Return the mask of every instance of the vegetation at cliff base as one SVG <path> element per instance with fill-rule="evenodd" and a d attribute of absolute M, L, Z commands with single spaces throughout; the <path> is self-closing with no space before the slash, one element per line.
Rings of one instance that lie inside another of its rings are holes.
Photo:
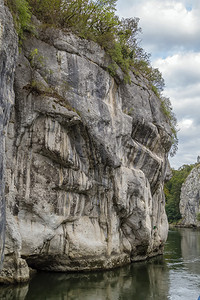
<path fill-rule="evenodd" d="M 200 213 L 198 213 L 196 217 L 197 217 L 197 221 L 199 221 L 200 223 Z"/>
<path fill-rule="evenodd" d="M 165 185 L 164 189 L 166 201 L 166 211 L 168 218 L 169 223 L 177 223 L 181 218 L 181 216 L 179 208 L 181 189 L 182 185 L 185 181 L 191 171 L 197 164 L 185 165 L 187 164 L 185 164 L 177 170 L 172 169 L 172 177 Z"/>

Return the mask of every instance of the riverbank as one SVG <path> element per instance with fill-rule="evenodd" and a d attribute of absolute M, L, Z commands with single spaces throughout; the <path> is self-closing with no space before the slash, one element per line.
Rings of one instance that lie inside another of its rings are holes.
<path fill-rule="evenodd" d="M 200 227 L 193 225 L 189 225 L 185 226 L 187 225 L 177 224 L 169 224 L 169 229 L 178 228 L 182 228 L 195 229 L 200 230 Z"/>

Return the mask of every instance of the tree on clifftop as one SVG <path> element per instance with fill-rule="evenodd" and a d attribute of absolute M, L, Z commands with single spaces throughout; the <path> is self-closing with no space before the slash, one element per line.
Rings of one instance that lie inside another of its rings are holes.
<path fill-rule="evenodd" d="M 107 69 L 111 76 L 116 77 L 118 66 L 122 69 L 124 76 L 124 81 L 129 84 L 131 80 L 130 70 L 137 76 L 141 76 L 146 79 L 148 86 L 161 101 L 161 108 L 171 128 L 171 133 L 172 149 L 171 154 L 175 153 L 177 149 L 176 120 L 168 101 L 163 98 L 161 94 L 164 86 L 164 81 L 159 70 L 152 67 L 150 63 L 150 55 L 145 52 L 144 49 L 139 46 L 138 35 L 141 31 L 138 18 L 124 18 L 120 19 L 116 14 L 116 4 L 117 0 L 5 0 L 13 15 L 20 42 L 23 45 L 24 31 L 30 31 L 34 34 L 33 26 L 31 23 L 31 14 L 35 15 L 42 23 L 44 27 L 60 28 L 66 31 L 74 33 L 80 37 L 85 39 L 92 40 L 101 46 L 111 58 L 111 62 Z"/>

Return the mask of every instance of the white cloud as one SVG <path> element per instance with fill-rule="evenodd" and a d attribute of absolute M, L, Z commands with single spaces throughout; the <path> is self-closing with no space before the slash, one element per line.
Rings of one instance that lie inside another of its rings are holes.
<path fill-rule="evenodd" d="M 164 94 L 170 97 L 174 111 L 178 120 L 178 127 L 180 131 L 178 133 L 179 145 L 179 149 L 175 158 L 171 160 L 172 165 L 177 168 L 186 163 L 194 163 L 197 157 L 200 153 L 200 120 L 199 116 L 200 108 L 200 53 L 194 53 L 191 52 L 187 53 L 179 53 L 164 59 L 160 58 L 153 62 L 154 66 L 159 68 L 162 73 L 166 83 L 166 88 Z"/>
<path fill-rule="evenodd" d="M 200 52 L 198 53 L 191 52 L 187 53 L 179 53 L 172 56 L 170 56 L 165 59 L 161 58 L 153 62 L 153 66 L 154 65 L 159 68 L 163 75 L 168 86 L 169 87 L 177 88 L 181 86 L 182 88 L 184 85 L 184 88 L 198 83 L 200 82 Z M 173 80 L 172 78 L 173 75 Z"/>
<path fill-rule="evenodd" d="M 169 54 L 175 53 L 178 49 L 181 50 L 189 49 L 193 48 L 200 49 L 200 41 L 198 37 L 200 34 L 200 17 L 199 19 L 200 6 L 197 1 L 174 1 L 176 0 L 168 1 L 166 0 L 162 1 L 158 0 L 140 1 L 133 0 L 128 7 L 119 4 L 119 9 L 120 15 L 127 17 L 139 17 L 143 33 L 142 38 L 144 48 L 147 52 L 151 52 L 154 56 L 164 50 Z M 123 4 L 127 2 L 123 0 Z M 122 0 L 119 1 L 120 4 Z"/>
<path fill-rule="evenodd" d="M 178 123 L 178 127 L 184 129 L 184 130 L 188 130 L 192 129 L 193 125 L 193 120 L 191 119 L 184 119 L 179 122 Z"/>
<path fill-rule="evenodd" d="M 118 9 L 120 16 L 127 17 L 139 17 L 143 33 L 142 38 L 142 47 L 148 52 L 152 52 L 152 64 L 162 72 L 166 85 L 164 95 L 171 99 L 173 109 L 177 117 L 179 132 L 178 131 L 179 148 L 176 156 L 170 160 L 173 167 L 177 168 L 184 164 L 188 164 L 195 163 L 198 155 L 200 155 L 200 119 L 199 115 L 200 109 L 200 20 L 200 0 L 118 0 Z"/>
<path fill-rule="evenodd" d="M 153 66 L 157 67 L 161 72 L 165 80 L 166 85 L 165 94 L 170 97 L 175 113 L 180 120 L 187 116 L 187 117 L 192 116 L 199 122 L 200 100 L 200 53 L 190 53 L 177 54 L 173 56 L 162 59 L 161 58 L 153 62 Z"/>

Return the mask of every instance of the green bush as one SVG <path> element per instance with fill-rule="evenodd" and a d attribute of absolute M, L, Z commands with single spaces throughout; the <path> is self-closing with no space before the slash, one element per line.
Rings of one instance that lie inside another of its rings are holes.
<path fill-rule="evenodd" d="M 27 1 L 25 0 L 6 0 L 5 3 L 9 8 L 12 13 L 15 25 L 16 30 L 19 37 L 20 44 L 23 39 L 24 37 L 24 31 L 27 30 L 31 30 L 31 14 L 30 7 Z"/>
<path fill-rule="evenodd" d="M 115 13 L 117 0 L 28 0 L 6 0 L 6 2 L 12 12 L 20 41 L 23 39 L 23 31 L 31 29 L 31 14 L 33 14 L 46 25 L 64 29 L 72 32 L 83 38 L 92 40 L 98 43 L 110 56 L 113 62 L 108 67 L 108 71 L 115 78 L 118 65 L 124 73 L 124 79 L 126 83 L 130 83 L 130 71 L 145 77 L 149 83 L 149 86 L 159 99 L 164 86 L 164 81 L 161 74 L 158 69 L 154 69 L 150 64 L 150 55 L 145 52 L 138 44 L 138 35 L 141 31 L 138 18 L 124 18 L 120 19 Z M 174 116 L 165 101 L 161 99 L 161 103 L 163 110 L 169 121 L 172 131 L 172 141 L 173 145 L 171 153 L 174 154 L 177 149 L 176 125 Z"/>
<path fill-rule="evenodd" d="M 197 216 L 197 221 L 200 221 L 200 213 L 198 213 Z"/>
<path fill-rule="evenodd" d="M 157 69 L 153 69 L 150 65 L 149 56 L 138 44 L 137 34 L 141 32 L 141 28 L 138 26 L 139 20 L 138 18 L 119 19 L 115 14 L 116 6 L 116 0 L 65 0 L 27 0 L 31 8 L 31 12 L 39 19 L 50 26 L 58 27 L 67 29 L 84 38 L 93 40 L 101 45 L 111 57 L 116 64 L 123 70 L 126 81 L 130 81 L 129 71 L 135 69 L 145 76 L 150 83 L 159 91 L 163 89 L 164 83 L 161 74 Z M 115 68 L 109 66 L 109 70 L 114 77 L 116 73 Z M 115 66 L 114 62 L 111 66 Z"/>
<path fill-rule="evenodd" d="M 29 29 L 30 27 L 31 14 L 33 14 L 44 23 L 51 26 L 68 29 L 69 30 L 84 38 L 93 40 L 101 45 L 111 57 L 116 64 L 123 70 L 126 81 L 130 81 L 129 71 L 136 69 L 139 73 L 143 74 L 151 84 L 149 85 L 155 87 L 158 91 L 162 90 L 164 83 L 161 74 L 157 69 L 153 69 L 150 65 L 149 56 L 138 44 L 137 34 L 141 32 L 141 28 L 138 26 L 139 20 L 138 18 L 133 18 L 121 19 L 115 14 L 116 8 L 116 0 L 30 0 L 6 0 L 9 7 L 13 14 L 16 26 L 20 39 L 23 39 L 23 31 Z M 111 73 L 115 77 L 114 67 Z"/>

